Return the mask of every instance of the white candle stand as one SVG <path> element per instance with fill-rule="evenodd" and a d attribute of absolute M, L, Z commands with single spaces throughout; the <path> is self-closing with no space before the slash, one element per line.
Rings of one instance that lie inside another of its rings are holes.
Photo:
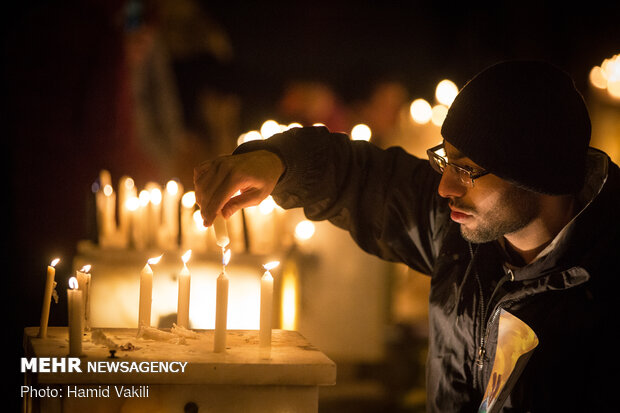
<path fill-rule="evenodd" d="M 25 383 L 40 388 L 59 389 L 64 397 L 24 398 L 24 412 L 79 412 L 92 411 L 95 406 L 100 411 L 183 411 L 191 402 L 199 411 L 218 412 L 274 412 L 279 411 L 318 412 L 319 386 L 335 385 L 337 365 L 295 331 L 273 330 L 271 358 L 266 360 L 259 356 L 258 330 L 233 330 L 228 332 L 226 353 L 213 353 L 213 330 L 194 330 L 199 338 L 186 338 L 184 344 L 136 338 L 136 329 L 102 329 L 106 336 L 120 345 L 130 342 L 136 348 L 128 351 L 117 350 L 113 359 L 109 351 L 104 345 L 91 343 L 91 333 L 85 333 L 81 363 L 83 372 L 25 373 Z M 25 357 L 68 357 L 68 336 L 66 327 L 49 327 L 47 339 L 37 338 L 38 327 L 26 327 L 24 334 Z M 85 371 L 88 361 L 129 361 L 187 362 L 185 373 L 89 373 Z M 67 397 L 67 386 L 79 389 L 100 389 L 110 387 L 110 397 Z M 116 397 L 114 386 L 134 387 L 138 392 L 148 390 L 148 397 Z"/>

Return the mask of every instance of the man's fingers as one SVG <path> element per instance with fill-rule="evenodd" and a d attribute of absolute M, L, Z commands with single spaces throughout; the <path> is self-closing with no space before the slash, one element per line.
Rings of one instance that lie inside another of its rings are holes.
<path fill-rule="evenodd" d="M 222 186 L 227 185 L 227 178 L 230 173 L 230 167 L 221 157 L 219 159 L 206 166 L 204 170 L 197 168 L 198 176 L 195 185 L 196 199 L 201 211 L 202 216 L 206 226 L 210 226 L 219 210 L 224 203 L 226 199 L 222 198 L 218 205 L 214 199 L 221 191 Z"/>
<path fill-rule="evenodd" d="M 253 186 L 247 182 L 247 178 L 234 172 L 233 170 L 229 170 L 227 175 L 223 179 L 218 180 L 219 184 L 214 190 L 210 199 L 206 203 L 205 209 L 203 217 L 205 218 L 205 224 L 206 226 L 208 221 L 210 223 L 215 216 L 222 208 L 237 192 L 241 191 L 243 193 Z"/>
<path fill-rule="evenodd" d="M 262 150 L 238 155 L 223 156 L 201 164 L 194 169 L 194 182 L 197 202 L 200 207 L 201 213 L 205 226 L 210 226 L 215 218 L 216 214 L 221 210 L 226 218 L 240 208 L 260 203 L 273 189 L 284 170 L 284 167 L 278 156 L 269 151 Z M 239 190 L 243 196 L 230 200 Z"/>
<path fill-rule="evenodd" d="M 222 208 L 222 213 L 223 217 L 227 219 L 240 209 L 247 207 L 252 206 L 258 205 L 264 198 L 262 191 L 255 189 L 251 189 L 236 196 L 232 197 Z"/>

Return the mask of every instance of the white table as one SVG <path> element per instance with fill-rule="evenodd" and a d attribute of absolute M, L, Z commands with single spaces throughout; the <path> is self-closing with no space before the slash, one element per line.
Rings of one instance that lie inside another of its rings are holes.
<path fill-rule="evenodd" d="M 318 412 L 318 386 L 335 385 L 337 365 L 295 331 L 274 330 L 271 356 L 267 359 L 259 353 L 257 330 L 231 330 L 227 336 L 227 352 L 213 353 L 213 330 L 193 330 L 198 337 L 168 341 L 138 338 L 136 329 L 100 329 L 108 338 L 120 346 L 130 342 L 134 350 L 117 349 L 112 359 L 108 346 L 92 343 L 92 332 L 85 333 L 83 343 L 82 372 L 25 373 L 25 385 L 37 389 L 56 389 L 60 394 L 56 397 L 24 397 L 24 411 L 59 412 L 183 412 L 198 408 L 200 412 Z M 68 357 L 68 336 L 66 327 L 49 327 L 47 339 L 37 338 L 38 327 L 27 327 L 24 333 L 25 357 Z M 87 363 L 96 361 L 133 362 L 157 361 L 162 362 L 187 362 L 184 373 L 86 372 Z M 131 397 L 117 397 L 116 390 L 132 388 L 136 391 Z M 68 388 L 84 392 L 91 390 L 90 397 L 78 397 L 69 394 Z M 104 394 L 109 387 L 109 397 L 95 397 L 94 394 Z"/>

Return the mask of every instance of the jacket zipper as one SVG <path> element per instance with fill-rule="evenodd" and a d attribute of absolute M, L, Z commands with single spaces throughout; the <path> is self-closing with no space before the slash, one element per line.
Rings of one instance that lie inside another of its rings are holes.
<path fill-rule="evenodd" d="M 483 374 L 483 370 L 486 353 L 486 346 L 491 325 L 492 325 L 500 313 L 500 310 L 519 301 L 518 297 L 500 302 L 496 306 L 491 316 L 484 327 L 482 332 L 475 362 L 478 372 L 477 376 L 478 380 L 479 388 L 483 390 L 484 379 Z"/>
<path fill-rule="evenodd" d="M 474 267 L 474 271 L 478 285 L 480 298 L 480 312 L 481 316 L 480 327 L 480 339 L 474 363 L 477 369 L 477 375 L 478 387 L 483 390 L 483 370 L 486 353 L 486 344 L 488 337 L 490 327 L 495 320 L 501 309 L 506 305 L 511 304 L 518 300 L 512 299 L 498 302 L 496 305 L 493 313 L 485 325 L 488 309 L 485 305 L 482 285 L 477 271 Z M 491 303 L 496 293 L 506 280 L 514 281 L 514 275 L 510 269 L 509 272 L 500 280 L 489 298 L 489 304 Z M 470 242 L 469 247 L 473 257 L 473 250 Z"/>

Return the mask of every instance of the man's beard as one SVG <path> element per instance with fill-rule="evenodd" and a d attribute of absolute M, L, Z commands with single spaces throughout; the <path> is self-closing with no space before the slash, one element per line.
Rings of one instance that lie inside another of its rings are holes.
<path fill-rule="evenodd" d="M 536 193 L 512 186 L 506 191 L 501 198 L 501 203 L 499 203 L 492 209 L 481 214 L 475 207 L 468 206 L 460 204 L 458 199 L 454 200 L 450 200 L 450 205 L 465 212 L 474 214 L 478 225 L 474 228 L 468 228 L 463 224 L 460 225 L 460 230 L 463 237 L 468 241 L 474 243 L 484 243 L 496 240 L 505 235 L 513 233 L 523 228 L 531 222 L 538 214 L 540 210 L 540 206 L 539 199 Z"/>

